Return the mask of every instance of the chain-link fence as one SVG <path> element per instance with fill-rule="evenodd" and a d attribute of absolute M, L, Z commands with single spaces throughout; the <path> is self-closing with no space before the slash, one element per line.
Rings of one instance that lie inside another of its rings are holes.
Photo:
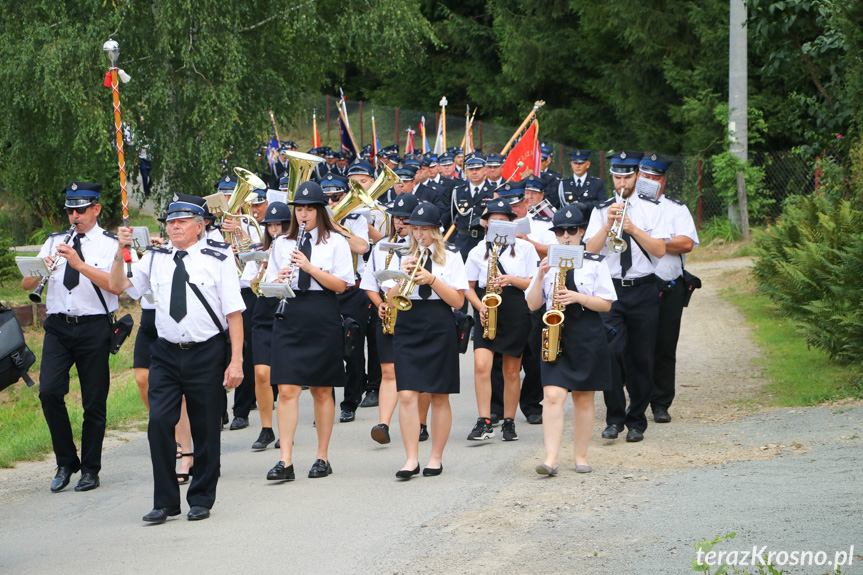
<path fill-rule="evenodd" d="M 358 147 L 372 142 L 372 121 L 382 148 L 398 142 L 400 152 L 404 155 L 409 130 L 414 130 L 413 141 L 418 152 L 423 150 L 420 125 L 424 117 L 429 149 L 434 149 L 440 110 L 427 112 L 374 105 L 365 102 L 346 100 L 348 120 Z M 684 201 L 689 207 L 699 229 L 714 218 L 728 218 L 728 203 L 725 197 L 736 197 L 734 189 L 723 192 L 715 184 L 712 158 L 676 157 L 669 171 L 665 192 Z M 810 194 L 816 187 L 815 164 L 791 152 L 751 153 L 750 163 L 764 170 L 764 179 L 760 195 L 766 200 L 755 223 L 781 216 L 785 198 L 792 195 Z M 337 149 L 340 144 L 338 97 L 326 95 L 309 95 L 299 102 L 292 116 L 276 114 L 280 139 L 296 141 L 303 152 L 312 147 L 312 119 L 314 113 L 322 145 Z M 487 123 L 475 118 L 472 129 L 473 146 L 487 153 L 502 150 L 517 127 Z M 464 146 L 466 129 L 465 111 L 448 107 L 446 113 L 446 143 L 447 147 Z M 542 137 L 542 122 L 540 118 L 540 140 L 553 150 L 551 167 L 566 177 L 571 176 L 570 154 L 579 148 Z M 593 150 L 589 171 L 591 175 L 608 180 L 606 150 Z M 605 187 L 610 193 L 610 184 Z"/>

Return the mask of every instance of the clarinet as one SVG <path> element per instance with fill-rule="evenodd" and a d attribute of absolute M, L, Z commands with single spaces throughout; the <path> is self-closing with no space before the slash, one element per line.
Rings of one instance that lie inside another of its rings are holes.
<path fill-rule="evenodd" d="M 49 275 L 42 277 L 35 291 L 29 294 L 29 300 L 34 303 L 42 303 L 42 293 L 51 274 L 57 268 L 60 258 L 55 249 L 54 259 L 49 271 Z M 64 239 L 61 243 L 67 244 L 74 234 L 76 230 L 76 225 L 72 225 L 68 231 Z"/>
<path fill-rule="evenodd" d="M 280 320 L 284 319 L 284 314 L 287 303 L 287 299 L 281 298 L 274 315 L 275 318 Z M 300 250 L 301 244 L 305 231 L 306 224 L 304 222 L 300 224 L 294 249 L 294 251 Z M 284 282 L 290 286 L 292 282 L 295 269 L 295 265 L 292 260 L 289 270 L 289 276 Z"/>

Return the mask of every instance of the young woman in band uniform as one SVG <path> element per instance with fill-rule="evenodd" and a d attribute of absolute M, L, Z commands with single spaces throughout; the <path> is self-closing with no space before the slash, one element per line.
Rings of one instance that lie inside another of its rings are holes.
<path fill-rule="evenodd" d="M 613 301 L 617 298 L 608 268 L 600 255 L 585 253 L 582 268 L 572 270 L 565 281 L 565 289 L 553 294 L 557 278 L 557 270 L 551 273 L 547 258 L 543 259 L 527 294 L 527 304 L 533 310 L 538 309 L 545 303 L 548 310 L 552 309 L 553 298 L 566 305 L 561 336 L 562 348 L 555 363 L 541 362 L 543 393 L 543 431 L 546 454 L 544 462 L 536 467 L 537 474 L 553 476 L 558 474 L 558 459 L 564 420 L 563 407 L 567 393 L 571 390 L 574 407 L 574 444 L 576 472 L 587 473 L 593 471 L 586 458 L 595 418 L 594 394 L 611 388 L 611 368 L 606 329 L 598 313 L 610 310 Z M 580 209 L 564 207 L 555 214 L 552 229 L 560 244 L 580 245 L 587 225 Z"/>
<path fill-rule="evenodd" d="M 457 334 L 451 308 L 461 308 L 468 285 L 462 260 L 458 252 L 446 245 L 440 232 L 440 212 L 432 203 L 422 202 L 414 210 L 408 223 L 411 227 L 411 247 L 413 251 L 419 246 L 430 251 L 424 266 L 416 270 L 414 276 L 416 287 L 410 295 L 411 309 L 399 312 L 395 327 L 393 346 L 395 371 L 399 398 L 399 422 L 407 459 L 405 465 L 395 474 L 402 479 L 409 479 L 420 472 L 418 457 L 420 425 L 418 410 L 419 394 L 423 392 L 431 393 L 431 426 L 432 449 L 423 476 L 436 476 L 442 472 L 442 455 L 451 429 L 452 417 L 448 394 L 459 393 L 459 366 Z M 411 256 L 402 259 L 402 271 L 413 274 L 417 259 Z M 393 298 L 399 291 L 397 285 L 389 290 L 389 298 Z"/>
<path fill-rule="evenodd" d="M 287 300 L 283 319 L 276 318 L 273 326 L 271 364 L 271 382 L 279 385 L 279 398 L 277 406 L 281 459 L 267 474 L 267 480 L 294 480 L 292 449 L 298 419 L 298 400 L 303 386 L 309 386 L 313 399 L 318 445 L 316 459 L 309 473 L 310 478 L 326 477 L 333 472 L 328 457 L 328 448 L 334 420 L 334 387 L 343 387 L 345 383 L 342 320 L 335 294 L 343 292 L 354 277 L 350 247 L 337 228 L 326 210 L 327 201 L 318 183 L 306 182 L 299 186 L 291 203 L 294 207 L 288 233 L 275 241 L 267 273 L 267 282 L 288 280 L 297 297 Z M 298 243 L 297 238 L 301 222 L 305 224 L 305 233 Z"/>

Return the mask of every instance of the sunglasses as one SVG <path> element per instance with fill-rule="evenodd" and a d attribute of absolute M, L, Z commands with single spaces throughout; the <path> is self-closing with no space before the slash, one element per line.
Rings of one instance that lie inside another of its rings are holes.
<path fill-rule="evenodd" d="M 554 229 L 554 234 L 558 237 L 562 237 L 566 233 L 572 236 L 576 235 L 580 228 L 578 227 L 563 227 Z"/>
<path fill-rule="evenodd" d="M 345 194 L 343 193 L 336 193 L 334 194 L 329 194 L 327 197 L 329 202 L 337 202 L 339 201 L 343 198 Z"/>
<path fill-rule="evenodd" d="M 72 214 L 77 212 L 77 214 L 81 215 L 85 214 L 88 209 L 93 206 L 92 204 L 84 207 L 66 207 L 65 210 L 68 215 L 72 215 Z"/>

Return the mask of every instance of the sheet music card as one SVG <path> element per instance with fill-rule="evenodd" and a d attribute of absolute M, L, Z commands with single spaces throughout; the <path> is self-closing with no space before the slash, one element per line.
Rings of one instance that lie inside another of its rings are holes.
<path fill-rule="evenodd" d="M 288 284 L 280 282 L 268 283 L 261 282 L 259 285 L 259 290 L 264 297 L 274 297 L 282 299 L 289 299 L 295 297 L 295 293 Z"/>
<path fill-rule="evenodd" d="M 516 222 L 497 220 L 490 220 L 485 238 L 485 242 L 491 242 L 495 244 L 511 245 L 515 243 L 518 225 Z"/>
<path fill-rule="evenodd" d="M 148 227 L 144 226 L 134 226 L 132 229 L 132 243 L 131 248 L 138 252 L 144 252 L 150 244 L 150 232 Z"/>
<path fill-rule="evenodd" d="M 643 177 L 639 177 L 636 182 L 635 193 L 648 199 L 655 200 L 658 198 L 659 192 L 661 185 L 660 183 Z"/>
<path fill-rule="evenodd" d="M 528 236 L 531 232 L 531 225 L 528 217 L 524 217 L 513 221 L 516 225 L 516 233 L 519 235 L 523 235 Z"/>
<path fill-rule="evenodd" d="M 203 197 L 205 198 L 208 210 L 215 215 L 227 213 L 228 209 L 227 201 L 222 193 L 217 193 Z"/>
<path fill-rule="evenodd" d="M 17 256 L 15 259 L 17 265 L 23 277 L 46 277 L 51 275 L 51 272 L 48 267 L 43 258 L 37 257 L 31 257 Z"/>
<path fill-rule="evenodd" d="M 283 191 L 270 189 L 267 192 L 267 203 L 277 202 L 288 203 L 289 199 L 289 195 L 287 191 Z"/>
<path fill-rule="evenodd" d="M 584 249 L 584 245 L 572 245 L 550 244 L 548 252 L 548 262 L 550 267 L 554 268 L 581 269 L 583 265 Z"/>

